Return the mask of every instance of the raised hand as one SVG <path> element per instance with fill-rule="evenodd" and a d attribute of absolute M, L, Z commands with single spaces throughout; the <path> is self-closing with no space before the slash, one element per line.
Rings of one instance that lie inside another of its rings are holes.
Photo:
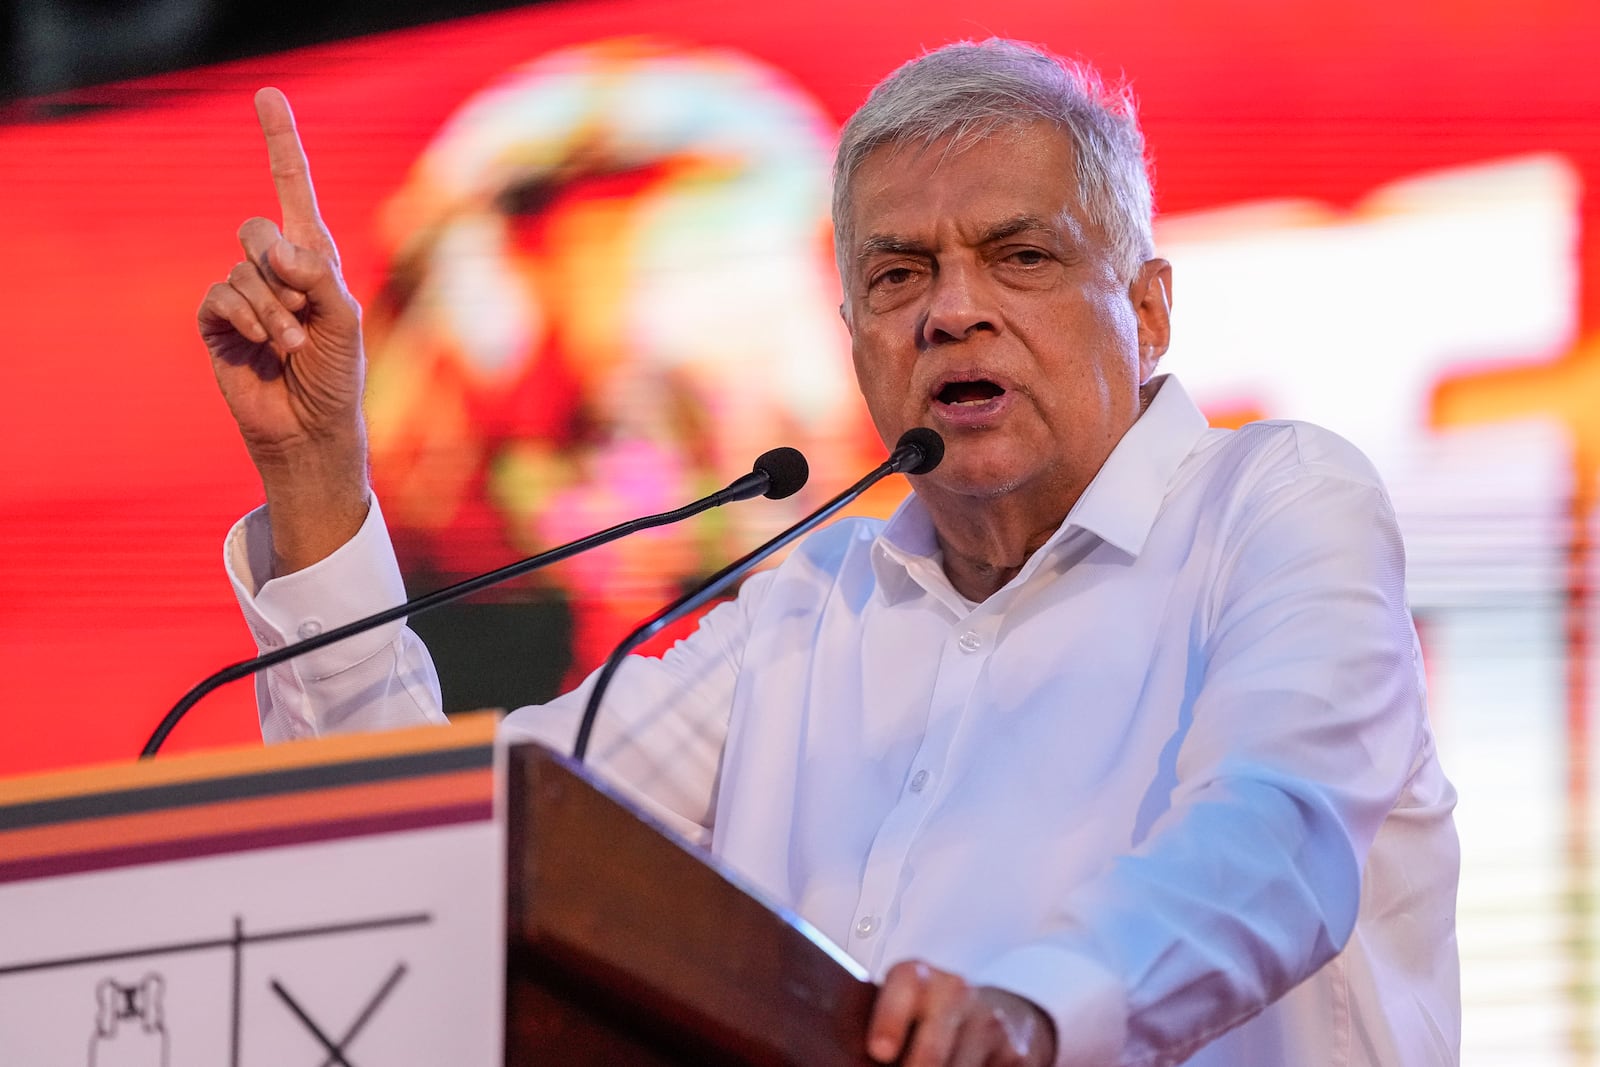
<path fill-rule="evenodd" d="M 300 569 L 326 556 L 356 532 L 367 510 L 365 429 L 360 411 L 364 372 L 359 306 L 344 286 L 336 246 L 321 218 L 307 162 L 287 99 L 277 89 L 263 88 L 254 98 L 281 210 L 282 226 L 260 217 L 248 219 L 237 232 L 245 257 L 206 294 L 198 313 L 199 331 L 209 350 L 216 377 L 267 492 L 278 573 Z"/>
<path fill-rule="evenodd" d="M 868 1027 L 867 1051 L 875 1061 L 910 1067 L 1048 1067 L 1055 1059 L 1054 1025 L 1041 1009 L 1027 999 L 999 988 L 969 985 L 963 978 L 919 961 L 906 961 L 893 966 L 883 980 Z"/>

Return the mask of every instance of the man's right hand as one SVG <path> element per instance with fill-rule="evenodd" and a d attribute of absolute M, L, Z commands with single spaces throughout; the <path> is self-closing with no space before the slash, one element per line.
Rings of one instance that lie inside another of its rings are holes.
<path fill-rule="evenodd" d="M 199 331 L 209 350 L 217 380 L 263 482 L 269 508 L 276 573 L 283 574 L 311 565 L 344 543 L 359 529 L 368 508 L 365 431 L 361 410 L 364 367 L 359 306 L 345 288 L 336 247 L 320 215 L 305 156 L 287 99 L 278 89 L 264 88 L 254 98 L 282 214 L 282 228 L 262 217 L 248 219 L 237 233 L 245 258 L 208 291 L 198 313 Z"/>

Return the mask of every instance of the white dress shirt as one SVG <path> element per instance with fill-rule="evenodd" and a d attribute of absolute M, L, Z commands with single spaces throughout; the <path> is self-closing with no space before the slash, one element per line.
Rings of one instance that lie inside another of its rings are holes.
<path fill-rule="evenodd" d="M 913 494 L 890 521 L 844 520 L 808 538 L 776 569 L 756 576 L 660 660 L 630 659 L 608 693 L 591 748 L 591 764 L 817 927 L 878 975 L 911 957 L 1029 997 L 1054 1017 L 1061 1065 L 1189 1063 L 1193 1067 L 1430 1067 L 1459 1061 L 1459 977 L 1453 924 L 1459 852 L 1451 818 L 1455 795 L 1439 768 L 1424 708 L 1421 666 L 1404 592 L 1404 555 L 1389 502 L 1371 465 L 1347 442 L 1305 423 L 1261 422 L 1236 432 L 1210 429 L 1180 385 L 1170 377 L 1057 531 L 1006 587 L 974 606 L 946 579 L 930 519 Z M 428 654 L 411 632 L 394 626 L 279 666 L 257 682 L 268 739 L 442 718 Z M 377 504 L 357 538 L 314 568 L 268 582 L 265 517 L 250 515 L 230 535 L 228 558 L 241 604 L 263 648 L 396 604 L 404 594 Z M 513 712 L 503 732 L 569 745 L 588 686 L 545 706 Z"/>

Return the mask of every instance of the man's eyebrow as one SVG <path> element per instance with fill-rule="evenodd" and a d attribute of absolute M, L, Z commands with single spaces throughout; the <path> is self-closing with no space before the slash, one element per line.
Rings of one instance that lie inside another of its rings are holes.
<path fill-rule="evenodd" d="M 856 257 L 857 261 L 862 261 L 878 255 L 894 255 L 925 254 L 927 250 L 925 245 L 911 239 L 890 234 L 875 234 L 867 238 L 862 242 Z"/>
<path fill-rule="evenodd" d="M 1001 220 L 991 225 L 981 233 L 978 244 L 989 244 L 1032 231 L 1055 234 L 1058 228 L 1040 216 L 1025 214 Z M 855 258 L 861 262 L 878 255 L 927 255 L 928 249 L 924 243 L 908 238 L 891 234 L 874 234 L 863 241 Z"/>
<path fill-rule="evenodd" d="M 1052 233 L 1056 232 L 1056 227 L 1041 217 L 1030 215 L 1019 215 L 993 224 L 982 234 L 979 243 L 987 244 L 1013 237 L 1026 232 L 1038 230 Z"/>

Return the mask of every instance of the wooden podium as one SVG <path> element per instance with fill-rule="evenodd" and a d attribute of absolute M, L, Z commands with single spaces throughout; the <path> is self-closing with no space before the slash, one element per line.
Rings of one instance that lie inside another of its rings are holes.
<path fill-rule="evenodd" d="M 538 1064 L 589 1065 L 793 1065 L 797 1067 L 854 1067 L 873 1063 L 865 1054 L 865 1032 L 875 988 L 848 969 L 794 918 L 772 911 L 711 864 L 662 832 L 568 761 L 536 745 L 510 749 L 507 977 L 507 1067 Z"/>
<path fill-rule="evenodd" d="M 863 1036 L 875 990 L 859 967 L 798 918 L 765 905 L 702 853 L 671 836 L 570 760 L 539 746 L 497 746 L 492 720 L 186 756 L 0 782 L 0 1063 L 159 1063 L 166 1067 L 346 1064 L 613 1067 L 768 1065 L 867 1067 Z"/>

